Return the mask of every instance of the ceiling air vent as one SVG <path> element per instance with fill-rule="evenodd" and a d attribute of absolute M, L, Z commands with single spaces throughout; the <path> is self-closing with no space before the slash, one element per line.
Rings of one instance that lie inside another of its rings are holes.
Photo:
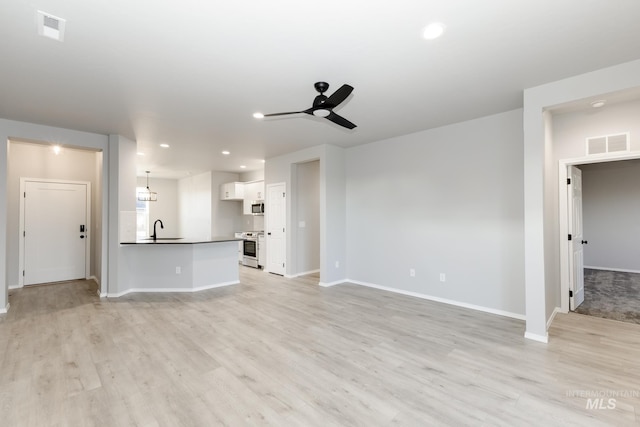
<path fill-rule="evenodd" d="M 617 134 L 586 138 L 586 147 L 587 155 L 592 155 L 608 153 L 630 151 L 629 136 L 629 132 L 625 133 Z"/>
<path fill-rule="evenodd" d="M 42 11 L 37 11 L 38 34 L 55 40 L 62 41 L 64 40 L 64 32 L 65 28 L 66 20 L 47 13 Z"/>

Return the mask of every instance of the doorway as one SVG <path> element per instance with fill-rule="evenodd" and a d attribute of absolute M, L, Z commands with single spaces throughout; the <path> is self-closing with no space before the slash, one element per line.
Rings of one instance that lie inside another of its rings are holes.
<path fill-rule="evenodd" d="M 292 165 L 292 189 L 293 199 L 291 203 L 292 207 L 292 218 L 293 234 L 290 238 L 294 245 L 293 260 L 290 271 L 294 277 L 307 276 L 312 280 L 316 280 L 316 285 L 320 280 L 320 160 L 315 160 Z"/>
<path fill-rule="evenodd" d="M 579 263 L 584 263 L 583 253 L 579 260 L 574 259 L 576 252 L 574 248 L 578 242 L 566 238 L 573 233 L 572 226 L 576 213 L 574 209 L 574 200 L 572 188 L 568 181 L 575 166 L 593 165 L 618 162 L 626 160 L 640 159 L 640 152 L 628 152 L 623 154 L 581 158 L 560 160 L 559 165 L 559 209 L 560 265 L 561 279 L 560 283 L 561 299 L 561 311 L 565 313 L 576 308 L 579 304 L 572 306 L 571 299 L 581 285 L 577 280 L 584 276 L 576 274 L 573 267 Z M 584 238 L 580 237 L 580 243 L 588 244 L 590 239 L 592 247 L 595 243 L 587 234 Z M 587 280 L 593 280 L 588 269 Z M 587 269 L 591 266 L 587 262 Z"/>
<path fill-rule="evenodd" d="M 583 196 L 584 230 L 589 244 L 585 245 L 584 260 L 584 303 L 575 308 L 576 313 L 640 324 L 640 248 L 637 244 L 640 233 L 639 223 L 640 201 L 640 160 L 625 160 L 621 161 L 581 165 L 583 180 Z"/>
<path fill-rule="evenodd" d="M 20 263 L 22 272 L 20 285 L 30 285 L 88 278 L 90 255 L 91 182 L 68 182 L 53 180 L 22 178 L 21 183 L 20 223 L 21 237 Z"/>

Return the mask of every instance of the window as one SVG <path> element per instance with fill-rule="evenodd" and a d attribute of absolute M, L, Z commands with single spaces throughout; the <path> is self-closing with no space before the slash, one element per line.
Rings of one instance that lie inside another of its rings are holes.
<path fill-rule="evenodd" d="M 136 206 L 137 218 L 136 225 L 137 223 L 136 234 L 136 238 L 143 238 L 148 237 L 149 223 L 149 202 L 145 201 L 141 201 L 137 200 Z M 147 191 L 146 187 L 136 187 L 136 193 L 143 191 Z"/>

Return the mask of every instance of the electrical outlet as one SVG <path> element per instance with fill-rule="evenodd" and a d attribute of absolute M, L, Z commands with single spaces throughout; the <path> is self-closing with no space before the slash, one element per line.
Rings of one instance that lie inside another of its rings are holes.
<path fill-rule="evenodd" d="M 440 273 L 440 282 L 444 282 L 446 281 L 446 277 L 445 273 Z"/>
<path fill-rule="evenodd" d="M 415 277 L 416 275 L 415 269 L 411 268 L 409 271 L 410 278 L 411 277 Z"/>
<path fill-rule="evenodd" d="M 339 268 L 340 266 L 340 265 L 339 261 L 335 261 L 335 268 Z"/>
<path fill-rule="evenodd" d="M 175 269 L 176 274 L 181 274 L 181 267 L 179 266 L 178 265 Z"/>

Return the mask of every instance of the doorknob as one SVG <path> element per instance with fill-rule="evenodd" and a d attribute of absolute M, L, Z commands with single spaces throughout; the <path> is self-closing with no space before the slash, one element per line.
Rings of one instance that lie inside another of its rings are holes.
<path fill-rule="evenodd" d="M 271 232 L 266 233 L 269 235 L 271 235 Z"/>
<path fill-rule="evenodd" d="M 80 238 L 83 239 L 86 237 L 83 235 L 81 235 Z"/>
<path fill-rule="evenodd" d="M 584 246 L 584 244 L 588 244 L 588 241 L 586 240 L 582 240 L 581 242 Z"/>

